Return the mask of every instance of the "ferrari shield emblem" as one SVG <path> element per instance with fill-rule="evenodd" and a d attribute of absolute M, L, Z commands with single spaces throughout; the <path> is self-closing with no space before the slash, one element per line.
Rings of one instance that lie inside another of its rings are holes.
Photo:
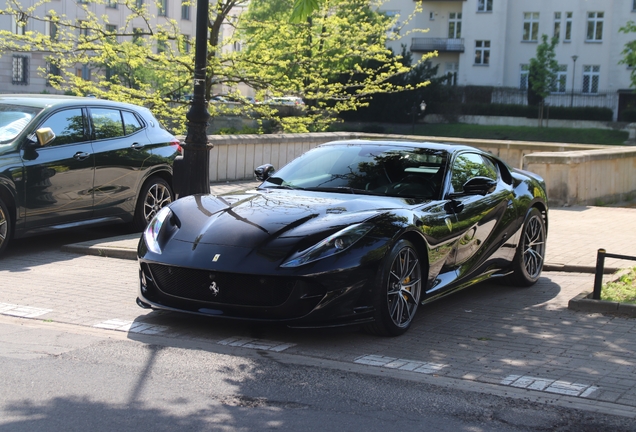
<path fill-rule="evenodd" d="M 212 262 L 217 262 L 219 259 L 221 255 L 220 254 L 216 254 L 213 258 Z"/>

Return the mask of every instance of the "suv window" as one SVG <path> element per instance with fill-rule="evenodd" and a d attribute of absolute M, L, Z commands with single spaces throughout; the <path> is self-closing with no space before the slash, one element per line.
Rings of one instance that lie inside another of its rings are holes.
<path fill-rule="evenodd" d="M 130 135 L 134 133 L 143 128 L 142 124 L 135 114 L 131 112 L 126 111 L 122 111 L 122 115 L 124 123 L 125 135 Z"/>
<path fill-rule="evenodd" d="M 56 136 L 50 145 L 61 145 L 81 142 L 86 141 L 85 127 L 83 114 L 81 108 L 75 108 L 57 112 L 52 115 L 41 124 L 39 128 L 50 127 Z"/>
<path fill-rule="evenodd" d="M 116 109 L 100 108 L 91 108 L 90 112 L 94 129 L 95 140 L 120 137 L 124 135 L 124 127 L 120 111 Z"/>

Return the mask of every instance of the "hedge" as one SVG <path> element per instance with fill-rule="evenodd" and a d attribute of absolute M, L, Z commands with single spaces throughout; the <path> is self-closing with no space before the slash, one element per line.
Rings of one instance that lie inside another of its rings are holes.
<path fill-rule="evenodd" d="M 538 118 L 538 107 L 525 105 L 490 104 L 476 103 L 465 103 L 463 104 L 440 104 L 435 107 L 435 113 L 454 117 L 462 115 L 503 116 L 533 118 Z M 613 112 L 610 108 L 592 107 L 565 107 L 556 106 L 544 108 L 544 118 L 554 119 L 573 120 L 612 121 L 613 117 Z M 633 114 L 636 119 L 636 109 Z M 432 112 L 427 109 L 427 114 Z"/>

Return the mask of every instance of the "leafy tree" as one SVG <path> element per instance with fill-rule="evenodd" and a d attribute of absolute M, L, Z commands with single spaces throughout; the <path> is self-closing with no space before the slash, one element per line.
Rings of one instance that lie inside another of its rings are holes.
<path fill-rule="evenodd" d="M 211 2 L 209 13 L 208 52 L 205 86 L 208 101 L 216 85 L 234 86 L 245 83 L 260 91 L 261 95 L 298 94 L 309 102 L 305 115 L 282 117 L 276 108 L 265 104 L 210 104 L 211 116 L 233 112 L 257 118 L 262 122 L 273 118 L 285 131 L 304 131 L 324 128 L 341 111 L 354 109 L 365 104 L 369 94 L 401 90 L 389 82 L 392 77 L 408 72 L 411 68 L 389 59 L 385 44 L 387 32 L 394 24 L 391 19 L 375 11 L 377 6 L 358 0 L 336 0 L 330 3 L 317 3 L 310 17 L 299 23 L 290 22 L 292 0 L 251 1 L 249 14 L 232 18 L 232 11 L 247 5 L 248 0 L 217 0 Z M 0 53 L 9 50 L 44 54 L 48 67 L 41 70 L 53 87 L 71 94 L 83 95 L 92 94 L 101 98 L 134 103 L 146 106 L 176 133 L 185 132 L 185 116 L 189 102 L 182 97 L 192 92 L 194 53 L 175 20 L 167 19 L 156 25 L 146 2 L 140 5 L 136 0 L 119 0 L 119 7 L 127 18 L 123 25 L 114 29 L 106 16 L 98 16 L 82 3 L 77 2 L 82 18 L 77 20 L 51 10 L 44 13 L 50 0 L 40 0 L 31 6 L 24 6 L 17 0 L 8 0 L 0 13 L 17 17 L 19 22 L 48 21 L 55 30 L 53 37 L 29 30 L 23 35 L 0 29 Z M 223 40 L 221 36 L 222 23 L 230 23 L 239 30 L 233 39 Z M 240 38 L 248 49 L 230 52 L 222 49 Z M 90 79 L 77 75 L 76 70 L 83 64 L 93 70 Z M 365 66 L 367 59 L 376 59 L 383 67 L 379 70 L 372 70 Z M 334 76 L 350 76 L 347 83 L 335 83 Z M 107 0 L 90 0 L 102 4 Z"/>
<path fill-rule="evenodd" d="M 631 86 L 636 88 L 636 39 L 625 44 L 623 51 L 621 53 L 623 57 L 619 62 L 619 64 L 624 64 L 630 67 Z M 627 34 L 636 32 L 636 22 L 629 20 L 625 26 L 619 28 L 619 32 Z"/>
<path fill-rule="evenodd" d="M 553 89 L 557 74 L 558 68 L 558 63 L 556 60 L 555 47 L 558 42 L 558 38 L 554 37 L 548 41 L 548 36 L 544 34 L 541 36 L 542 41 L 537 47 L 536 56 L 529 61 L 529 80 L 528 103 L 531 105 L 537 105 L 542 104 L 544 99 L 548 96 Z"/>

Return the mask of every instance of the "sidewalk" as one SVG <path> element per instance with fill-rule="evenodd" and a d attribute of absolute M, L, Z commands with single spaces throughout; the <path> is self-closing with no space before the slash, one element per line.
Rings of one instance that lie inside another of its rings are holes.
<path fill-rule="evenodd" d="M 54 250 L 24 255 L 4 256 L 0 263 L 0 315 L 29 318 L 86 327 L 126 332 L 129 339 L 136 340 L 154 334 L 178 341 L 191 340 L 233 347 L 240 355 L 246 349 L 277 350 L 298 358 L 342 362 L 353 365 L 363 365 L 376 370 L 422 376 L 422 380 L 462 383 L 478 388 L 483 385 L 494 386 L 504 392 L 527 391 L 528 398 L 539 396 L 582 407 L 587 410 L 636 416 L 636 320 L 619 316 L 577 312 L 568 309 L 568 301 L 585 290 L 592 290 L 594 275 L 589 273 L 557 271 L 594 268 L 597 248 L 605 248 L 610 253 L 636 255 L 636 209 L 592 207 L 551 209 L 546 270 L 536 284 L 529 288 L 519 289 L 487 281 L 420 308 L 409 332 L 399 338 L 380 338 L 347 329 L 333 330 L 294 330 L 279 326 L 220 320 L 168 312 L 141 309 L 134 303 L 139 285 L 138 264 L 133 260 L 140 234 L 91 242 L 76 247 L 97 255 L 119 253 L 133 259 L 106 259 L 101 257 Z M 252 183 L 213 185 L 215 193 L 229 192 L 253 185 Z M 630 266 L 634 263 L 607 260 L 607 266 Z"/>
<path fill-rule="evenodd" d="M 593 273 L 596 265 L 596 256 L 598 249 L 605 249 L 608 253 L 624 255 L 636 256 L 636 208 L 598 207 L 580 207 L 552 208 L 549 213 L 548 239 L 545 264 L 545 271 L 557 271 Z M 141 234 L 132 234 L 123 236 L 86 242 L 65 246 L 64 251 L 136 260 L 137 245 Z M 219 195 L 240 191 L 256 187 L 260 182 L 244 181 L 221 183 L 211 185 L 211 193 Z M 620 268 L 635 266 L 635 262 L 608 258 L 605 262 L 605 268 L 610 271 Z"/>

